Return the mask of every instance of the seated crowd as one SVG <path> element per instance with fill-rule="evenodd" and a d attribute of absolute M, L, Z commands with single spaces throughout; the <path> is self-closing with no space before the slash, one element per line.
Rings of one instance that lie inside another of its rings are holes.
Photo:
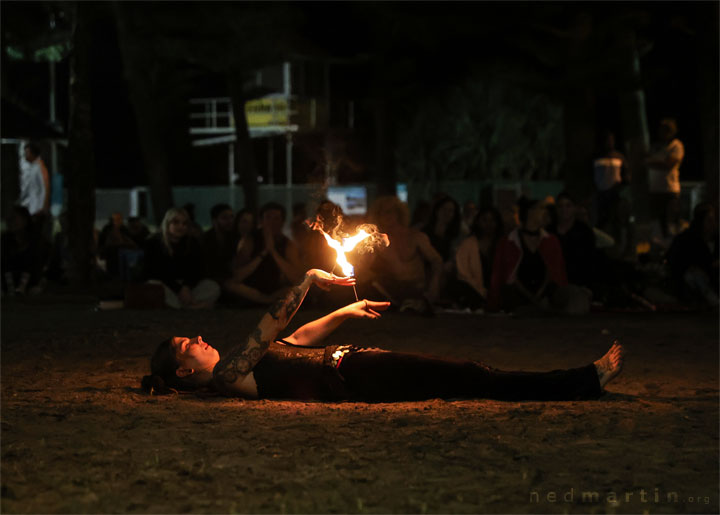
<path fill-rule="evenodd" d="M 392 195 L 375 199 L 366 218 L 343 217 L 340 207 L 325 199 L 308 218 L 305 204 L 296 204 L 286 233 L 286 209 L 278 203 L 267 203 L 256 213 L 243 208 L 236 213 L 228 204 L 218 204 L 211 209 L 212 226 L 203 232 L 185 208 L 168 209 L 155 235 L 137 218 L 130 218 L 126 226 L 121 215 L 115 213 L 97 237 L 97 257 L 107 276 L 130 282 L 155 285 L 168 308 L 208 309 L 218 302 L 239 306 L 268 305 L 277 299 L 309 269 L 317 268 L 342 274 L 335 266 L 335 251 L 328 246 L 318 227 L 331 234 L 339 223 L 351 234 L 360 223 L 373 223 L 389 237 L 390 245 L 367 253 L 349 253 L 349 260 L 355 266 L 358 296 L 390 301 L 397 310 L 429 315 L 440 309 L 469 312 L 485 311 L 579 313 L 588 312 L 592 306 L 622 309 L 643 306 L 649 310 L 662 301 L 699 306 L 718 305 L 718 247 L 717 214 L 711 204 L 696 205 L 689 227 L 679 219 L 677 206 L 668 206 L 667 217 L 654 223 L 650 247 L 639 259 L 629 260 L 615 249 L 617 238 L 590 224 L 588 212 L 564 191 L 555 198 L 535 199 L 520 197 L 511 213 L 469 202 L 461 206 L 449 195 L 437 195 L 433 202 L 420 201 L 412 219 L 407 205 Z M 2 287 L 5 295 L 24 294 L 42 288 L 44 279 L 53 278 L 63 257 L 62 242 L 44 243 L 25 208 L 16 207 L 2 237 Z M 317 291 L 308 300 L 315 303 L 335 302 L 329 292 Z M 661 293 L 647 298 L 650 284 Z M 313 230 L 306 219 L 316 222 Z"/>

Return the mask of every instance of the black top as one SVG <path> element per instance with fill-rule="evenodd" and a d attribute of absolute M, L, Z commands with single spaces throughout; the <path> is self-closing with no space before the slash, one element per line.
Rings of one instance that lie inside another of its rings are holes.
<path fill-rule="evenodd" d="M 546 266 L 538 250 L 534 252 L 530 251 L 526 245 L 523 238 L 520 237 L 523 252 L 522 259 L 518 267 L 517 276 L 522 285 L 531 293 L 536 293 L 540 288 L 545 280 L 546 272 Z"/>
<path fill-rule="evenodd" d="M 172 291 L 177 292 L 185 285 L 192 288 L 204 277 L 205 266 L 203 252 L 198 241 L 190 236 L 186 236 L 173 246 L 173 254 L 170 255 L 162 241 L 162 235 L 158 233 L 145 241 L 145 269 L 147 278 L 159 280 L 169 287 Z"/>
<path fill-rule="evenodd" d="M 449 235 L 449 231 L 446 231 L 443 236 L 437 236 L 430 226 L 426 226 L 423 231 L 428 237 L 433 248 L 441 255 L 443 262 L 447 262 L 453 258 L 453 252 L 452 254 L 454 238 Z"/>
<path fill-rule="evenodd" d="M 281 270 L 271 255 L 267 253 L 253 274 L 246 279 L 245 284 L 254 288 L 265 294 L 273 293 L 284 287 L 292 286 L 290 281 Z M 263 230 L 256 230 L 253 235 L 254 245 L 252 259 L 261 254 L 265 248 Z M 289 239 L 282 234 L 280 240 L 275 242 L 275 247 L 278 253 L 284 257 L 289 241 Z"/>
<path fill-rule="evenodd" d="M 567 270 L 568 282 L 576 285 L 589 286 L 591 283 L 595 265 L 595 257 L 596 253 L 595 238 L 593 231 L 588 225 L 580 221 L 575 221 L 572 227 L 564 234 L 559 234 L 556 230 L 552 231 L 556 234 L 560 242 Z"/>
<path fill-rule="evenodd" d="M 713 288 L 717 290 L 718 284 L 718 268 L 713 266 L 713 262 L 718 261 L 719 251 L 718 236 L 716 232 L 713 248 L 706 242 L 698 231 L 689 228 L 675 237 L 667 253 L 667 258 L 673 280 L 682 283 L 685 272 L 692 266 L 697 267 L 707 274 Z"/>
<path fill-rule="evenodd" d="M 264 355 L 252 370 L 260 398 L 335 401 L 347 398 L 344 381 L 333 363 L 332 355 L 338 348 L 337 344 L 324 347 L 305 347 L 272 342 Z M 214 386 L 221 392 L 230 394 L 220 381 L 214 378 Z"/>
<path fill-rule="evenodd" d="M 221 283 L 232 275 L 232 261 L 234 256 L 235 250 L 232 234 L 219 236 L 213 227 L 203 234 L 203 249 L 205 254 L 206 276 L 211 278 Z"/>

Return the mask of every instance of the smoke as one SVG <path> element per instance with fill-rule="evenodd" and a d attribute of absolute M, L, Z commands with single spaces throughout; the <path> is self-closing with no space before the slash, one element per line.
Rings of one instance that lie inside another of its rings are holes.
<path fill-rule="evenodd" d="M 363 230 L 370 235 L 356 245 L 354 250 L 359 254 L 371 253 L 381 247 L 386 247 L 390 244 L 387 234 L 381 233 L 376 225 L 364 223 L 353 227 L 347 223 L 342 213 L 342 209 L 337 205 L 329 201 L 325 201 L 318 207 L 318 211 L 314 219 L 309 219 L 305 221 L 311 229 L 327 233 L 334 240 L 341 241 Z"/>

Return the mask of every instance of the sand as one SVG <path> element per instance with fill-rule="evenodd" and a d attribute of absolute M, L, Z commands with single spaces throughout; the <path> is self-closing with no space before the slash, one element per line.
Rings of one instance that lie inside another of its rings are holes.
<path fill-rule="evenodd" d="M 56 297 L 2 301 L 2 513 L 404 513 L 718 513 L 718 314 L 597 314 L 570 318 L 448 315 L 425 318 L 391 312 L 378 321 L 349 321 L 334 334 L 332 341 L 484 360 L 497 368 L 539 370 L 581 366 L 601 356 L 616 336 L 628 349 L 625 369 L 600 400 L 579 402 L 504 402 L 485 400 L 435 400 L 397 404 L 332 403 L 202 398 L 192 395 L 148 396 L 139 390 L 139 380 L 148 370 L 148 357 L 159 341 L 171 335 L 200 335 L 222 351 L 253 328 L 262 311 L 221 308 L 209 312 L 145 311 L 98 311 L 83 297 Z M 290 329 L 324 312 L 302 308 Z"/>

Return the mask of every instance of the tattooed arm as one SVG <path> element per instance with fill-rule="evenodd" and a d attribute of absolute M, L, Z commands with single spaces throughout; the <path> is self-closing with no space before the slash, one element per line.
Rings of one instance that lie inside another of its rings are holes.
<path fill-rule="evenodd" d="M 286 296 L 273 304 L 261 319 L 258 325 L 242 344 L 236 346 L 223 358 L 216 364 L 213 370 L 213 376 L 223 387 L 231 391 L 235 390 L 263 356 L 269 345 L 287 325 L 291 320 L 302 302 L 308 290 L 313 283 L 326 289 L 332 284 L 347 286 L 354 285 L 355 279 L 338 277 L 318 269 L 312 269 L 306 273 L 303 280 L 289 291 Z"/>
<path fill-rule="evenodd" d="M 333 312 L 321 318 L 308 323 L 296 330 L 292 335 L 288 336 L 285 340 L 293 344 L 301 346 L 310 346 L 319 344 L 331 333 L 346 320 L 352 318 L 357 318 L 376 319 L 381 317 L 379 311 L 384 311 L 390 306 L 390 302 L 379 302 L 367 300 L 363 300 L 348 305 Z"/>

